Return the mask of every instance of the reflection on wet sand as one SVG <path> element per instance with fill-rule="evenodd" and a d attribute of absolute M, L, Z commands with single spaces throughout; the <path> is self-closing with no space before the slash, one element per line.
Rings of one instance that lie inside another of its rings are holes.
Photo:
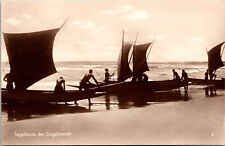
<path fill-rule="evenodd" d="M 64 104 L 50 104 L 44 103 L 40 104 L 28 103 L 9 103 L 7 104 L 2 104 L 2 112 L 7 112 L 7 121 L 15 121 L 28 119 L 37 118 L 48 116 L 56 114 L 77 113 L 90 112 L 90 110 L 83 107 L 77 106 L 72 106 Z"/>
<path fill-rule="evenodd" d="M 181 92 L 169 91 L 171 92 L 143 93 L 143 92 L 132 94 L 127 93 L 115 94 L 107 94 L 103 96 L 96 98 L 96 102 L 103 100 L 104 104 L 100 105 L 100 109 L 96 110 L 95 107 L 98 103 L 94 103 L 94 104 L 88 107 L 88 106 L 77 105 L 69 104 L 70 105 L 65 104 L 61 104 L 41 103 L 37 104 L 31 103 L 14 103 L 2 104 L 2 111 L 6 113 L 7 113 L 7 121 L 15 121 L 35 118 L 39 118 L 57 114 L 75 113 L 94 112 L 100 111 L 105 109 L 107 110 L 111 110 L 112 106 L 117 106 L 118 109 L 127 109 L 133 107 L 142 107 L 158 102 L 174 102 L 184 100 L 188 100 L 188 94 L 182 94 Z"/>
<path fill-rule="evenodd" d="M 129 108 L 133 106 L 138 107 L 142 107 L 148 105 L 150 105 L 151 102 L 173 102 L 183 100 L 188 100 L 188 94 L 181 94 L 181 92 L 167 91 L 169 92 L 157 92 L 143 93 L 143 92 L 132 94 L 128 94 L 122 95 L 124 94 L 118 95 L 117 96 L 119 104 L 119 108 L 123 109 L 125 108 Z"/>
<path fill-rule="evenodd" d="M 109 94 L 106 94 L 105 97 L 105 105 L 107 110 L 110 110 L 110 98 Z"/>
<path fill-rule="evenodd" d="M 206 87 L 205 88 L 205 93 L 206 97 L 208 97 L 211 96 L 209 97 L 217 96 L 216 89 L 214 86 L 210 86 L 210 85 Z"/>

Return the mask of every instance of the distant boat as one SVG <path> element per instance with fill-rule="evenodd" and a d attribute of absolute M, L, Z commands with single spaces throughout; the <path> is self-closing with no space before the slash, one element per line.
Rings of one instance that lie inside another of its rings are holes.
<path fill-rule="evenodd" d="M 1 88 L 2 102 L 19 102 L 23 101 L 38 102 L 50 102 L 71 101 L 78 100 L 86 98 L 86 92 L 80 92 L 77 90 L 72 90 L 66 91 L 64 96 L 60 96 L 55 94 L 53 90 L 52 91 L 44 90 L 27 90 L 28 86 L 29 87 L 38 81 L 48 76 L 57 72 L 54 63 L 52 55 L 53 45 L 55 37 L 60 28 L 55 28 L 57 29 L 53 29 L 42 31 L 37 32 L 21 33 L 3 33 L 4 38 L 8 56 L 10 68 L 10 73 L 12 77 L 15 84 L 16 89 L 10 92 L 5 89 L 7 88 Z M 92 96 L 98 96 L 94 91 Z"/>
<path fill-rule="evenodd" d="M 214 73 L 212 72 L 216 72 L 216 70 L 224 66 L 222 59 L 222 55 L 225 47 L 225 45 L 222 50 L 222 47 L 225 43 L 225 42 L 223 42 L 214 47 L 209 51 L 207 52 L 208 56 L 208 71 Z M 194 83 L 198 85 L 214 85 L 218 88 L 225 88 L 225 78 L 222 78 L 218 80 L 207 80 L 203 79 L 189 78 L 189 81 Z"/>
<path fill-rule="evenodd" d="M 130 43 L 124 43 L 124 34 L 123 32 L 122 48 L 119 57 L 117 65 L 117 77 L 118 75 L 117 82 L 116 82 L 106 85 L 101 86 L 100 89 L 101 90 L 115 93 L 122 92 L 148 92 L 161 91 L 165 91 L 179 88 L 184 86 L 188 84 L 181 81 L 173 80 L 152 81 L 124 81 L 132 77 L 137 77 L 141 75 L 146 71 L 150 71 L 147 62 L 147 58 L 149 53 L 147 54 L 149 47 L 153 45 L 153 42 L 147 43 L 146 44 L 134 45 Z M 133 58 L 133 69 L 132 71 L 129 65 L 129 59 L 130 61 L 129 54 L 131 51 Z M 133 50 L 131 49 L 132 47 L 133 45 Z"/>

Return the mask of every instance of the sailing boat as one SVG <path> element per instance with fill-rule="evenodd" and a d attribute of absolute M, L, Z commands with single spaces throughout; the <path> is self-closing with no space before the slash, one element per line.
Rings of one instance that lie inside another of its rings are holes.
<path fill-rule="evenodd" d="M 129 78 L 133 77 L 133 78 L 137 77 L 141 75 L 146 71 L 149 71 L 147 60 L 148 55 L 146 55 L 149 48 L 153 46 L 153 42 L 148 43 L 144 44 L 134 45 L 130 43 L 124 43 L 124 41 L 122 41 L 122 47 L 120 55 L 119 55 L 117 71 L 118 81 L 119 82 L 101 86 L 98 90 L 115 93 L 126 92 L 148 92 L 161 91 L 165 91 L 179 88 L 184 86 L 188 84 L 180 81 L 173 80 L 153 81 L 137 81 L 139 82 L 131 81 L 125 81 Z M 131 69 L 129 65 L 129 53 L 131 49 L 133 45 L 132 57 L 133 55 L 133 72 Z"/>
<path fill-rule="evenodd" d="M 208 71 L 212 73 L 215 72 L 216 72 L 216 70 L 224 66 L 222 59 L 222 54 L 225 47 L 225 45 L 222 50 L 222 47 L 225 43 L 225 42 L 223 42 L 214 47 L 209 51 L 207 52 L 208 56 Z M 225 78 L 221 78 L 220 80 L 209 80 L 201 79 L 189 78 L 189 81 L 194 83 L 198 85 L 213 85 L 217 88 L 225 88 Z"/>
<path fill-rule="evenodd" d="M 55 95 L 54 91 L 42 90 L 27 90 L 28 86 L 29 87 L 38 81 L 48 76 L 57 72 L 54 63 L 52 55 L 53 47 L 54 40 L 57 33 L 62 27 L 53 29 L 35 32 L 23 33 L 3 33 L 3 35 L 7 51 L 9 61 L 10 69 L 10 76 L 12 77 L 15 84 L 15 90 L 11 91 L 7 91 L 5 87 L 1 89 L 2 97 L 2 102 L 16 102 L 20 101 L 39 102 L 59 102 L 79 100 L 87 98 L 85 91 L 80 92 L 77 90 L 72 90 L 66 91 L 63 96 Z M 93 96 L 97 96 L 94 91 L 88 94 Z"/>

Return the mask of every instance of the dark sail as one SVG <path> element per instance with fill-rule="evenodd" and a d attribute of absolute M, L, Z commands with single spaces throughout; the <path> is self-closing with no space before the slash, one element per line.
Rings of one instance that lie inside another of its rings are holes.
<path fill-rule="evenodd" d="M 146 71 L 150 70 L 149 69 L 147 64 L 146 53 L 148 49 L 151 44 L 152 43 L 146 43 L 148 44 L 135 45 L 133 49 L 133 72 L 134 76 L 137 75 L 139 75 Z"/>
<path fill-rule="evenodd" d="M 225 42 L 223 42 L 213 48 L 209 51 L 208 52 L 208 66 L 209 72 L 212 72 L 223 66 L 224 66 L 224 65 L 221 58 L 221 47 Z"/>
<path fill-rule="evenodd" d="M 27 33 L 19 33 L 15 34 L 11 33 L 3 33 L 4 38 L 8 55 L 10 67 L 10 72 L 15 83 L 17 89 L 25 89 L 27 88 L 36 82 L 54 73 L 56 73 L 56 69 L 54 64 L 52 55 L 53 45 L 56 33 L 58 32 L 60 28 L 56 28 L 58 29 L 53 29 L 44 31 Z"/>
<path fill-rule="evenodd" d="M 128 59 L 129 52 L 132 46 L 132 44 L 127 44 L 122 46 L 122 50 L 119 58 L 118 65 L 118 81 L 123 81 L 127 79 L 132 76 L 132 72 L 129 66 Z"/>

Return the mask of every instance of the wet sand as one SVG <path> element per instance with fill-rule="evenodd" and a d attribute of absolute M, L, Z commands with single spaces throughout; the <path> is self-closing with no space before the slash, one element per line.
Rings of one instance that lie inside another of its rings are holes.
<path fill-rule="evenodd" d="M 224 144 L 225 120 L 225 95 L 224 90 L 217 90 L 217 96 L 205 96 L 205 91 L 200 88 L 191 88 L 189 92 L 189 100 L 187 101 L 182 100 L 178 101 L 149 102 L 145 105 L 140 106 L 126 105 L 129 106 L 119 109 L 117 104 L 110 104 L 110 110 L 106 110 L 104 104 L 96 104 L 92 105 L 90 111 L 87 106 L 81 107 L 82 104 L 86 105 L 87 101 L 81 101 L 79 107 L 72 106 L 69 113 L 47 114 L 38 118 L 32 118 L 32 115 L 26 119 L 10 122 L 2 121 L 2 144 L 54 144 L 58 145 L 65 144 L 210 144 Z M 104 102 L 104 100 L 93 99 L 93 102 Z M 76 110 L 82 111 L 77 113 Z"/>

